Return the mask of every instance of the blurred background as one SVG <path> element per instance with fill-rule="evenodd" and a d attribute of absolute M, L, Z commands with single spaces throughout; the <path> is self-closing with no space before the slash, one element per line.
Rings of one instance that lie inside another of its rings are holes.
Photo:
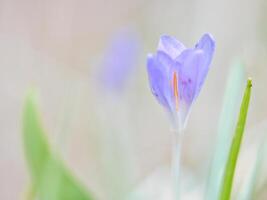
<path fill-rule="evenodd" d="M 189 47 L 193 47 L 203 33 L 210 32 L 216 40 L 216 49 L 211 69 L 200 95 L 193 107 L 189 120 L 183 148 L 182 163 L 186 180 L 197 185 L 190 193 L 192 199 L 203 193 L 206 179 L 212 159 L 227 80 L 230 68 L 237 59 L 245 64 L 244 87 L 246 77 L 251 76 L 254 82 L 253 92 L 244 142 L 241 152 L 240 167 L 237 180 L 237 187 L 250 164 L 262 135 L 267 132 L 267 103 L 266 99 L 267 71 L 267 3 L 263 0 L 201 0 L 169 0 L 165 1 L 155 0 L 115 0 L 109 1 L 97 0 L 0 0 L 0 199 L 15 200 L 24 198 L 30 180 L 24 155 L 21 134 L 21 120 L 23 103 L 28 89 L 33 86 L 38 90 L 40 98 L 39 102 L 43 124 L 46 129 L 51 144 L 75 175 L 102 200 L 111 196 L 116 200 L 116 190 L 151 192 L 161 188 L 159 182 L 169 183 L 167 174 L 171 158 L 171 134 L 169 130 L 169 121 L 166 114 L 150 92 L 146 70 L 146 55 L 150 52 L 155 52 L 160 35 L 165 34 L 173 35 Z M 114 56 L 125 58 L 130 55 L 122 64 L 128 67 L 121 75 L 119 69 L 110 69 L 108 65 L 117 65 L 116 61 L 112 60 Z M 120 49 L 125 45 L 125 52 Z"/>

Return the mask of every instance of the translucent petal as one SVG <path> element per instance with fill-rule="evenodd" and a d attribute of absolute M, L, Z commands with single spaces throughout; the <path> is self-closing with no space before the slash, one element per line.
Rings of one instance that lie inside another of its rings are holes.
<path fill-rule="evenodd" d="M 209 70 L 209 67 L 214 53 L 215 47 L 215 42 L 213 38 L 210 34 L 204 34 L 201 38 L 197 45 L 196 44 L 196 49 L 198 49 L 203 50 L 205 58 L 204 57 L 204 62 L 201 68 L 201 70 L 199 74 L 198 81 L 196 96 L 198 95 L 200 91 L 206 77 Z"/>
<path fill-rule="evenodd" d="M 183 50 L 185 50 L 185 46 L 173 37 L 165 35 L 164 35 L 160 37 L 160 40 L 158 46 L 158 51 L 162 51 L 171 57 L 173 60 L 178 57 Z"/>
<path fill-rule="evenodd" d="M 181 66 L 179 70 L 179 87 L 180 97 L 181 101 L 185 101 L 189 106 L 191 104 L 196 96 L 196 90 L 198 83 L 198 78 L 200 71 L 201 73 L 202 66 L 204 62 L 205 57 L 204 56 L 204 52 L 201 50 L 190 49 L 186 50 L 181 54 L 177 60 L 177 62 L 181 64 Z"/>
<path fill-rule="evenodd" d="M 162 58 L 158 59 L 157 55 L 153 55 L 149 54 L 147 60 L 147 69 L 150 85 L 151 90 L 154 96 L 157 98 L 158 102 L 171 112 L 171 105 L 169 81 L 168 73 L 170 66 L 163 64 L 167 64 L 168 62 L 161 57 Z"/>
<path fill-rule="evenodd" d="M 198 86 L 198 77 L 202 66 L 204 61 L 204 53 L 202 50 L 188 49 L 187 49 L 177 58 L 176 63 L 180 63 L 179 72 L 179 80 L 178 84 L 179 92 L 179 100 L 180 104 L 179 111 L 179 126 L 182 128 L 186 126 L 187 120 L 191 107 L 192 104 L 196 97 L 196 90 Z"/>

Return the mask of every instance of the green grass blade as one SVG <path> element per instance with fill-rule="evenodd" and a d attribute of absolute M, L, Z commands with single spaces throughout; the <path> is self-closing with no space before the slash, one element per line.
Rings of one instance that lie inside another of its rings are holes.
<path fill-rule="evenodd" d="M 61 161 L 53 154 L 49 146 L 47 138 L 45 137 L 45 133 L 42 127 L 40 122 L 36 104 L 35 96 L 32 91 L 27 97 L 23 112 L 23 137 L 25 152 L 28 163 L 32 177 L 34 188 L 36 189 L 37 195 L 41 200 L 71 200 L 75 199 L 80 200 L 93 200 L 92 196 L 88 193 L 85 189 L 71 174 L 65 167 Z"/>
<path fill-rule="evenodd" d="M 241 144 L 245 126 L 246 122 L 247 114 L 250 100 L 252 83 L 251 79 L 248 79 L 246 89 L 243 98 L 240 110 L 239 117 L 236 128 L 234 136 L 232 142 L 224 174 L 224 177 L 221 190 L 220 196 L 219 200 L 228 200 L 230 199 L 233 181 L 233 179 L 235 171 L 237 159 L 238 157 Z"/>
<path fill-rule="evenodd" d="M 225 167 L 225 164 L 227 160 L 227 154 L 230 147 L 232 137 L 235 125 L 235 120 L 238 114 L 238 107 L 241 100 L 243 85 L 245 79 L 244 66 L 240 61 L 237 61 L 231 66 L 227 81 L 227 84 L 224 95 L 223 105 L 219 121 L 217 138 L 214 147 L 214 153 L 207 184 L 206 199 L 211 200 L 218 199 L 219 194 L 224 171 Z"/>
<path fill-rule="evenodd" d="M 260 173 L 264 159 L 266 145 L 266 141 L 264 140 L 263 140 L 260 145 L 257 152 L 257 156 L 255 161 L 251 172 L 248 178 L 247 177 L 247 181 L 242 188 L 239 194 L 238 199 L 239 200 L 251 200 L 256 198 L 254 198 L 256 191 L 257 181 L 258 181 Z"/>
<path fill-rule="evenodd" d="M 45 135 L 37 116 L 38 116 L 37 109 L 36 111 L 35 105 L 36 97 L 32 91 L 27 97 L 26 103 L 24 107 L 23 114 L 23 138 L 25 154 L 28 162 L 31 173 L 33 177 L 33 180 L 37 180 L 45 165 L 50 156 L 50 150 L 46 140 Z"/>

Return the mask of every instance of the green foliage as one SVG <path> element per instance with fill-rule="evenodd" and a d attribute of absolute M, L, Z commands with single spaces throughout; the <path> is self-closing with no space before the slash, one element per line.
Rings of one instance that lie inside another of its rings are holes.
<path fill-rule="evenodd" d="M 52 152 L 49 146 L 47 138 L 45 137 L 45 133 L 42 127 L 40 122 L 36 104 L 36 97 L 32 91 L 27 97 L 23 112 L 23 138 L 26 156 L 32 177 L 32 181 L 38 197 L 42 200 L 92 200 L 94 199 L 85 189 L 69 172 L 65 167 L 61 161 Z"/>
<path fill-rule="evenodd" d="M 250 100 L 252 83 L 251 79 L 248 79 L 246 89 L 243 98 L 240 110 L 239 117 L 236 128 L 234 136 L 232 142 L 226 166 L 224 173 L 224 176 L 219 200 L 229 200 L 231 196 L 232 185 L 233 183 L 233 179 L 235 171 L 237 159 L 238 157 L 241 144 L 245 126 L 246 122 L 247 114 Z"/>
<path fill-rule="evenodd" d="M 266 152 L 266 142 L 267 141 L 263 140 L 258 148 L 257 154 L 254 164 L 253 162 L 253 167 L 251 172 L 240 192 L 238 198 L 238 200 L 248 200 L 257 199 L 256 197 L 255 199 L 256 193 L 256 188 L 261 170 L 264 159 L 264 156 Z"/>
<path fill-rule="evenodd" d="M 238 106 L 240 103 L 242 94 L 244 79 L 245 81 L 244 74 L 244 65 L 240 62 L 235 62 L 231 67 L 227 82 L 227 84 L 224 96 L 223 106 L 220 117 L 218 128 L 218 133 L 217 140 L 214 146 L 215 150 L 213 157 L 213 159 L 209 176 L 208 181 L 206 197 L 207 200 L 211 200 L 218 199 L 219 194 L 226 161 L 227 161 L 227 155 L 231 143 L 230 143 L 233 133 L 236 119 L 238 112 Z"/>

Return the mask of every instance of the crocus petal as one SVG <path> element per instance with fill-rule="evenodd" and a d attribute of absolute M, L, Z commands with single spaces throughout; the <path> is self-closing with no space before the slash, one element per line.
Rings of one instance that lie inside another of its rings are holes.
<path fill-rule="evenodd" d="M 160 40 L 158 46 L 158 51 L 162 51 L 164 52 L 172 58 L 173 60 L 178 57 L 183 50 L 185 50 L 185 46 L 173 37 L 165 35 L 164 35 L 160 37 Z"/>
<path fill-rule="evenodd" d="M 177 62 L 180 63 L 179 74 L 179 81 L 178 85 L 179 89 L 180 104 L 179 111 L 179 116 L 180 126 L 181 128 L 185 126 L 190 110 L 190 108 L 196 96 L 196 92 L 198 81 L 197 79 L 202 66 L 204 61 L 204 53 L 202 50 L 188 49 L 187 49 L 177 58 Z"/>
<path fill-rule="evenodd" d="M 204 81 L 208 72 L 215 47 L 215 43 L 211 35 L 205 34 L 194 48 L 190 49 L 186 49 L 185 46 L 174 38 L 169 36 L 161 36 L 156 54 L 148 56 L 147 67 L 151 89 L 157 99 L 169 112 L 175 128 L 183 129 L 185 128 L 192 104 L 198 95 Z"/>
<path fill-rule="evenodd" d="M 189 50 L 185 50 L 176 60 L 179 64 L 180 62 L 179 77 L 179 85 L 180 99 L 185 102 L 189 105 L 192 103 L 195 97 L 195 94 L 198 82 L 197 78 L 203 64 L 204 60 L 204 53 L 202 50 L 188 49 Z"/>
<path fill-rule="evenodd" d="M 161 66 L 166 72 L 167 78 L 170 78 L 170 76 L 169 76 L 172 70 L 175 65 L 175 63 L 173 59 L 168 55 L 165 52 L 161 51 L 157 51 L 156 56 L 157 61 L 161 64 Z"/>
<path fill-rule="evenodd" d="M 171 60 L 165 53 L 161 52 L 155 55 L 149 54 L 147 60 L 147 70 L 150 84 L 151 90 L 153 94 L 157 99 L 159 103 L 165 107 L 169 112 L 172 112 L 171 90 L 170 88 L 169 81 L 169 75 L 171 67 L 173 62 Z"/>
<path fill-rule="evenodd" d="M 200 49 L 204 51 L 204 56 L 205 56 L 203 65 L 202 66 L 199 74 L 197 88 L 196 96 L 198 95 L 206 77 L 209 70 L 209 67 L 214 53 L 215 47 L 215 42 L 213 38 L 210 34 L 204 34 L 196 45 L 196 49 Z"/>
<path fill-rule="evenodd" d="M 207 33 L 205 34 L 204 34 L 196 45 L 196 49 L 200 49 L 203 50 L 206 56 L 206 61 L 208 65 L 209 65 L 212 59 L 213 54 L 215 49 L 215 42 L 212 35 L 211 35 Z"/>

